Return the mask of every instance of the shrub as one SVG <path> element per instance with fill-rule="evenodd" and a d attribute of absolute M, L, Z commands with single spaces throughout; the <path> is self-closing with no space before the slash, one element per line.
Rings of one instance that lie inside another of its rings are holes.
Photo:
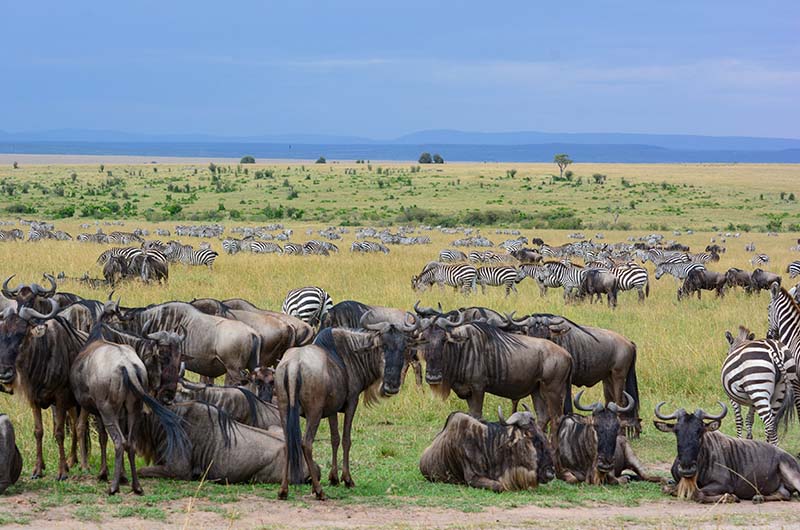
<path fill-rule="evenodd" d="M 31 214 L 36 213 L 37 210 L 32 206 L 19 203 L 15 204 L 12 204 L 6 207 L 6 211 L 9 213 L 20 214 Z"/>
<path fill-rule="evenodd" d="M 76 209 L 73 205 L 69 205 L 56 210 L 52 215 L 57 219 L 61 219 L 70 218 L 74 216 Z"/>
<path fill-rule="evenodd" d="M 418 162 L 421 164 L 431 164 L 433 161 L 431 154 L 427 152 L 423 152 L 419 157 Z"/>
<path fill-rule="evenodd" d="M 255 163 L 255 159 L 254 157 L 250 155 L 246 155 L 241 158 L 240 161 L 241 164 L 253 164 Z"/>
<path fill-rule="evenodd" d="M 317 164 L 326 164 L 326 159 L 324 156 L 320 156 L 315 162 Z"/>
<path fill-rule="evenodd" d="M 444 159 L 442 158 L 440 154 L 436 153 L 433 156 L 433 163 L 438 164 L 442 164 L 444 163 Z"/>

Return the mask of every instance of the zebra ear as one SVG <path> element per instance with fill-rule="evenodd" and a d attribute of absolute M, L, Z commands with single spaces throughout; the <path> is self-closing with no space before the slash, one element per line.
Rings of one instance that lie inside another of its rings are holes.
<path fill-rule="evenodd" d="M 725 336 L 730 345 L 732 345 L 734 341 L 734 338 L 730 332 L 731 331 L 726 331 L 725 334 Z"/>
<path fill-rule="evenodd" d="M 772 296 L 776 296 L 779 294 L 780 290 L 780 284 L 777 282 L 773 282 L 770 287 L 770 289 Z"/>

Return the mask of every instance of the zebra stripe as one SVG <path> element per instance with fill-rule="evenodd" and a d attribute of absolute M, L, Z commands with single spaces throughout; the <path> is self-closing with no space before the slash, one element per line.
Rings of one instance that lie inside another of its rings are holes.
<path fill-rule="evenodd" d="M 799 273 L 800 275 L 800 261 L 794 261 L 789 264 L 787 268 L 787 272 L 789 273 L 790 278 L 795 278 Z"/>
<path fill-rule="evenodd" d="M 656 280 L 660 279 L 665 273 L 671 274 L 671 275 L 680 280 L 685 280 L 689 273 L 694 270 L 706 270 L 706 267 L 700 263 L 682 263 L 662 262 L 656 267 L 655 276 Z"/>
<path fill-rule="evenodd" d="M 328 312 L 333 306 L 332 300 L 328 293 L 322 289 L 318 287 L 309 286 L 289 291 L 282 305 L 282 313 L 301 319 L 312 326 L 317 326 Z"/>
<path fill-rule="evenodd" d="M 486 293 L 486 285 L 495 286 L 505 286 L 505 295 L 508 296 L 512 290 L 517 293 L 516 285 L 522 278 L 515 267 L 506 266 L 500 267 L 481 267 L 477 269 L 477 283 L 481 285 L 482 294 Z"/>
<path fill-rule="evenodd" d="M 441 288 L 448 284 L 457 290 L 460 288 L 465 294 L 475 289 L 477 278 L 477 269 L 471 265 L 467 264 L 445 264 L 437 262 L 431 262 L 425 266 L 420 275 L 412 277 L 412 288 L 416 290 L 421 290 L 436 283 Z"/>
<path fill-rule="evenodd" d="M 750 262 L 754 267 L 769 263 L 770 259 L 768 255 L 764 254 L 757 254 L 751 258 Z"/>
<path fill-rule="evenodd" d="M 644 301 L 645 297 L 649 295 L 649 278 L 647 269 L 635 264 L 630 264 L 616 267 L 614 267 L 608 270 L 617 277 L 619 289 L 625 291 L 636 289 L 638 292 L 638 298 L 640 302 Z"/>
<path fill-rule="evenodd" d="M 460 262 L 464 262 L 468 261 L 467 255 L 458 250 L 452 249 L 445 249 L 439 252 L 439 261 L 447 263 Z"/>
<path fill-rule="evenodd" d="M 389 253 L 389 248 L 382 244 L 369 241 L 357 241 L 359 240 L 353 242 L 350 248 L 351 252 L 373 253 L 380 252 L 387 254 Z"/>
<path fill-rule="evenodd" d="M 254 253 L 272 253 L 283 254 L 284 250 L 278 244 L 270 242 L 258 241 L 251 241 L 248 246 L 246 243 L 242 248 L 249 248 L 250 251 Z"/>
<path fill-rule="evenodd" d="M 97 265 L 103 265 L 108 262 L 110 258 L 115 257 L 123 258 L 128 263 L 132 262 L 133 258 L 143 253 L 142 249 L 137 247 L 115 247 L 101 253 L 97 260 Z"/>
<path fill-rule="evenodd" d="M 564 299 L 566 300 L 572 297 L 572 291 L 579 292 L 586 270 L 580 267 L 570 264 L 550 261 L 543 264 L 537 272 L 536 278 L 542 282 L 554 286 L 562 286 L 564 289 Z"/>

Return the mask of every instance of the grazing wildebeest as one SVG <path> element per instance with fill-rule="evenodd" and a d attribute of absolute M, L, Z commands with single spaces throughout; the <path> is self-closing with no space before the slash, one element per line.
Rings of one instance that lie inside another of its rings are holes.
<path fill-rule="evenodd" d="M 283 499 L 287 498 L 289 481 L 297 485 L 302 479 L 300 464 L 303 458 L 310 469 L 314 469 L 312 446 L 321 418 L 328 418 L 331 432 L 332 460 L 329 481 L 333 486 L 339 483 L 337 457 L 339 442 L 338 413 L 344 413 L 342 482 L 348 487 L 353 487 L 349 458 L 352 424 L 359 397 L 363 392 L 365 403 L 375 402 L 377 395 L 393 395 L 400 391 L 402 371 L 407 360 L 404 355 L 410 341 L 405 334 L 417 331 L 420 325 L 418 320 L 414 326 L 400 328 L 388 323 L 366 325 L 367 333 L 339 328 L 327 328 L 320 332 L 312 345 L 290 349 L 279 364 L 275 374 L 275 392 L 282 419 L 288 456 L 279 495 Z M 325 499 L 318 472 L 312 474 L 312 488 L 318 499 Z M 306 418 L 306 432 L 301 441 L 299 418 L 301 410 Z"/>
<path fill-rule="evenodd" d="M 23 461 L 16 443 L 15 433 L 13 425 L 8 416 L 4 414 L 0 414 L 0 494 L 4 493 L 6 489 L 17 482 L 21 473 Z"/>
<path fill-rule="evenodd" d="M 590 417 L 573 414 L 565 415 L 558 430 L 560 467 L 563 475 L 562 479 L 569 483 L 585 482 L 591 484 L 615 484 L 627 482 L 631 475 L 623 475 L 623 471 L 630 469 L 635 472 L 637 478 L 655 482 L 661 480 L 645 473 L 641 463 L 634 453 L 627 439 L 620 431 L 619 414 L 632 411 L 635 401 L 631 395 L 624 393 L 628 404 L 623 408 L 619 407 L 613 402 L 604 405 L 598 401 L 588 407 L 580 404 L 583 389 L 574 397 L 574 404 L 577 410 L 591 412 Z"/>
<path fill-rule="evenodd" d="M 156 304 L 141 308 L 128 309 L 123 312 L 125 320 L 120 322 L 120 327 L 125 331 L 143 335 L 157 331 L 170 331 L 184 334 L 186 338 L 183 345 L 184 352 L 190 357 L 186 364 L 186 368 L 207 378 L 214 378 L 225 374 L 226 384 L 237 384 L 247 379 L 243 374 L 245 369 L 253 370 L 259 366 L 259 357 L 261 346 L 260 337 L 251 327 L 241 322 L 203 313 L 189 304 L 181 302 L 168 302 L 161 304 Z"/>
<path fill-rule="evenodd" d="M 553 446 L 555 448 L 557 426 L 563 413 L 571 411 L 571 375 L 573 364 L 571 355 L 558 345 L 543 339 L 508 333 L 484 322 L 463 323 L 465 318 L 461 314 L 455 322 L 441 317 L 433 317 L 425 324 L 420 336 L 425 343 L 422 349 L 426 365 L 426 380 L 435 394 L 447 399 L 451 389 L 462 399 L 467 400 L 470 414 L 478 419 L 482 415 L 484 395 L 488 393 L 515 400 L 532 396 L 539 425 L 544 430 L 549 423 Z"/>
<path fill-rule="evenodd" d="M 725 272 L 727 286 L 731 288 L 738 287 L 742 287 L 749 293 L 751 289 L 751 276 L 748 272 L 738 268 L 732 267 Z"/>
<path fill-rule="evenodd" d="M 43 314 L 29 307 L 21 307 L 18 311 L 11 307 L 6 308 L 0 326 L 0 382 L 10 393 L 19 390 L 31 407 L 34 417 L 34 434 L 36 441 L 37 458 L 32 473 L 33 478 L 41 478 L 45 467 L 42 450 L 42 440 L 44 431 L 41 410 L 52 406 L 54 413 L 54 434 L 59 450 L 59 466 L 58 479 L 63 480 L 67 478 L 68 467 L 64 450 L 64 435 L 66 416 L 76 405 L 69 381 L 69 374 L 72 363 L 83 345 L 86 337 L 81 335 L 65 320 L 57 317 L 59 306 L 55 299 L 50 298 L 51 311 L 47 314 Z"/>
<path fill-rule="evenodd" d="M 790 454 L 775 446 L 759 441 L 737 439 L 718 432 L 722 418 L 727 414 L 727 408 L 721 401 L 722 413 L 714 417 L 700 409 L 691 415 L 681 408 L 669 415 L 660 414 L 661 402 L 655 407 L 655 416 L 662 421 L 654 421 L 656 428 L 663 432 L 671 432 L 676 434 L 678 453 L 670 471 L 677 484 L 668 489 L 669 494 L 703 503 L 736 502 L 740 499 L 751 499 L 755 502 L 790 500 L 793 492 L 800 492 L 800 465 Z M 675 423 L 665 423 L 674 419 Z"/>
<path fill-rule="evenodd" d="M 94 327 L 85 345 L 73 363 L 70 372 L 70 380 L 76 400 L 81 408 L 80 425 L 84 425 L 87 414 L 93 414 L 101 420 L 101 453 L 103 457 L 101 476 L 106 474 L 104 438 L 106 434 L 112 438 L 115 450 L 115 462 L 114 475 L 108 491 L 110 495 L 117 493 L 124 468 L 123 456 L 127 453 L 132 478 L 131 485 L 133 493 L 142 494 L 135 462 L 135 450 L 133 440 L 137 430 L 137 424 L 142 418 L 143 403 L 155 414 L 165 429 L 167 458 L 173 458 L 175 454 L 183 450 L 186 440 L 178 418 L 148 393 L 151 388 L 159 391 L 164 387 L 177 384 L 178 375 L 177 365 L 171 370 L 166 369 L 175 357 L 180 364 L 180 354 L 174 355 L 173 341 L 169 333 L 163 331 L 147 336 L 153 341 L 166 343 L 166 351 L 153 353 L 143 361 L 132 347 L 107 341 L 103 336 L 104 323 L 102 319 Z M 158 372 L 158 381 L 149 380 L 148 372 Z M 151 365 L 150 371 L 145 366 L 146 362 Z"/>
<path fill-rule="evenodd" d="M 180 385 L 177 397 L 180 401 L 198 401 L 211 404 L 219 408 L 229 415 L 235 421 L 265 430 L 272 426 L 281 427 L 280 413 L 276 405 L 263 401 L 255 394 L 243 387 L 223 387 L 193 383 L 183 380 Z"/>
<path fill-rule="evenodd" d="M 594 269 L 590 269 L 585 272 L 582 279 L 579 296 L 588 295 L 591 303 L 594 303 L 594 294 L 600 299 L 602 294 L 607 294 L 607 302 L 609 307 L 616 307 L 619 289 L 619 285 L 617 277 L 609 271 Z"/>
<path fill-rule="evenodd" d="M 250 373 L 250 382 L 245 386 L 260 399 L 265 402 L 269 403 L 273 403 L 274 389 L 274 369 L 270 367 L 264 368 L 260 367 Z"/>
<path fill-rule="evenodd" d="M 265 430 L 242 424 L 232 419 L 223 411 L 213 405 L 194 401 L 172 403 L 168 408 L 179 417 L 189 440 L 185 451 L 180 458 L 168 458 L 164 451 L 166 433 L 160 423 L 147 416 L 142 423 L 136 441 L 137 452 L 154 465 L 139 470 L 140 477 L 219 481 L 225 483 L 275 483 L 280 482 L 285 465 L 286 454 L 284 437 L 280 428 L 275 427 Z M 300 474 L 303 481 L 309 477 L 305 464 L 301 462 Z"/>
<path fill-rule="evenodd" d="M 725 253 L 726 249 L 726 248 L 716 244 L 710 244 L 712 245 L 708 245 L 705 249 L 706 252 L 711 252 L 718 255 L 718 254 Z"/>
<path fill-rule="evenodd" d="M 530 412 L 515 412 L 507 420 L 503 419 L 502 410 L 498 409 L 499 422 L 484 422 L 462 412 L 454 412 L 449 415 L 442 430 L 422 454 L 419 467 L 422 474 L 428 481 L 464 484 L 472 487 L 488 489 L 496 492 L 532 489 L 553 479 L 555 475 L 552 456 L 544 435 Z"/>
<path fill-rule="evenodd" d="M 151 255 L 150 251 L 133 256 L 130 261 L 128 274 L 132 276 L 139 276 L 144 283 L 149 283 L 151 280 L 159 283 L 164 282 L 168 282 L 169 276 L 169 267 L 168 262 L 165 258 L 159 259 Z"/>
<path fill-rule="evenodd" d="M 750 290 L 757 292 L 761 290 L 768 290 L 773 283 L 781 284 L 781 278 L 779 275 L 765 271 L 759 268 L 756 268 L 751 275 L 751 283 Z"/>
<path fill-rule="evenodd" d="M 537 251 L 529 248 L 524 248 L 512 251 L 509 253 L 522 263 L 539 263 L 543 260 L 543 256 Z"/>
<path fill-rule="evenodd" d="M 614 331 L 590 326 L 581 326 L 561 316 L 546 314 L 533 314 L 522 319 L 514 319 L 513 314 L 506 316 L 504 326 L 507 330 L 549 340 L 564 348 L 573 357 L 572 385 L 590 387 L 602 381 L 605 402 L 624 403 L 623 390 L 634 398 L 634 408 L 629 411 L 624 407 L 625 412 L 621 415 L 623 425 L 631 437 L 637 437 L 641 431 L 641 420 L 638 412 L 639 396 L 636 366 L 637 349 L 635 343 Z"/>
<path fill-rule="evenodd" d="M 691 297 L 692 293 L 697 293 L 698 299 L 701 299 L 701 290 L 716 291 L 716 297 L 720 298 L 724 297 L 724 290 L 727 283 L 727 278 L 725 274 L 704 269 L 695 269 L 688 273 L 683 283 L 677 292 L 677 297 L 679 301 L 684 297 Z"/>

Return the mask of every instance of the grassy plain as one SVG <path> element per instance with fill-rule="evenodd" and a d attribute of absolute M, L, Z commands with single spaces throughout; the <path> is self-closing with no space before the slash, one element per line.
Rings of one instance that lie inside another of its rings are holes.
<path fill-rule="evenodd" d="M 429 231 L 433 245 L 392 248 L 389 255 L 367 256 L 348 253 L 352 232 L 339 242 L 342 253 L 328 257 L 221 255 L 213 270 L 173 266 L 166 288 L 132 283 L 117 290 L 125 306 L 205 296 L 224 298 L 242 296 L 261 306 L 277 310 L 287 289 L 311 283 L 326 288 L 335 300 L 357 299 L 366 303 L 410 308 L 418 298 L 426 306 L 441 302 L 446 309 L 475 303 L 505 311 L 559 313 L 581 323 L 610 328 L 627 336 L 638 345 L 637 369 L 646 431 L 633 445 L 642 460 L 662 471 L 674 456 L 675 438 L 655 431 L 650 425 L 654 404 L 665 399 L 671 407 L 711 407 L 724 397 L 719 384 L 719 368 L 728 349 L 723 333 L 744 324 L 764 336 L 768 295 L 748 296 L 736 291 L 720 301 L 705 293 L 702 300 L 676 301 L 677 282 L 668 277 L 652 282 L 650 297 L 640 306 L 634 293 L 624 293 L 617 311 L 598 305 L 564 305 L 560 291 L 553 290 L 543 299 L 529 279 L 520 284 L 520 294 L 504 298 L 501 288 L 468 297 L 436 289 L 419 294 L 412 291 L 409 278 L 458 236 Z M 663 499 L 658 487 L 648 484 L 611 487 L 569 486 L 557 481 L 532 492 L 497 495 L 467 488 L 426 483 L 417 470 L 418 458 L 452 410 L 466 410 L 466 404 L 452 396 L 444 403 L 408 380 L 401 394 L 372 408 L 360 407 L 355 421 L 353 459 L 355 489 L 327 488 L 326 492 L 336 503 L 391 507 L 411 505 L 474 511 L 491 507 L 596 505 L 627 506 Z M 273 499 L 278 488 L 270 486 L 204 484 L 198 491 L 197 484 L 146 480 L 144 499 L 125 494 L 111 499 L 104 497 L 105 486 L 75 471 L 69 481 L 57 484 L 52 478 L 57 456 L 51 435 L 44 436 L 49 475 L 37 482 L 27 480 L 34 457 L 31 414 L 16 396 L 0 395 L 0 410 L 12 416 L 25 462 L 22 481 L 10 491 L 22 494 L 34 491 L 33 502 L 22 506 L 0 505 L 0 524 L 32 522 L 58 507 L 76 520 L 90 522 L 123 516 L 173 522 L 176 515 L 167 502 L 199 496 L 198 505 L 236 519 L 236 511 L 225 506 L 251 496 Z M 727 205 L 724 210 L 700 209 L 715 225 L 759 221 L 762 211 L 800 213 L 792 204 L 778 202 L 763 210 L 752 205 L 762 174 L 771 175 L 767 188 L 789 190 L 796 166 L 764 166 L 748 174 L 739 166 L 720 167 L 648 166 L 601 168 L 608 175 L 607 192 L 623 173 L 632 182 L 662 182 L 672 167 L 675 179 L 666 181 L 680 190 L 693 181 L 695 194 L 720 189 Z M 94 259 L 105 247 L 69 242 L 0 244 L 0 278 L 16 273 L 18 281 L 39 281 L 43 272 L 66 272 L 68 276 L 101 275 Z M 443 192 L 422 204 L 423 194 L 407 199 L 449 215 L 463 205 L 484 210 L 486 195 L 478 195 L 482 179 L 494 183 L 493 194 L 523 197 L 518 188 L 529 168 L 521 166 L 515 179 L 504 179 L 504 169 L 494 165 L 494 178 L 484 168 L 449 166 L 421 170 L 429 192 L 437 181 L 436 169 L 470 184 L 471 193 L 458 191 L 451 205 Z M 753 233 L 727 239 L 728 250 L 712 269 L 724 270 L 732 266 L 751 269 L 743 246 L 750 241 L 773 259 L 767 269 L 780 273 L 797 255 L 789 250 L 798 235 Z M 71 167 L 21 169 L 14 176 L 20 183 L 39 181 L 45 188 Z M 141 198 L 139 214 L 165 194 L 164 183 L 148 188 L 136 177 L 125 186 Z M 333 192 L 333 209 L 357 204 L 383 209 L 353 195 L 359 187 L 353 184 Z M 553 196 L 592 203 L 585 190 L 599 189 L 585 180 L 581 187 L 566 189 L 553 187 Z M 324 168 L 307 166 L 319 180 L 344 185 L 343 164 Z M 557 244 L 566 242 L 569 231 L 525 229 L 522 234 Z M 325 476 L 329 458 L 327 426 L 323 424 L 314 449 Z M 28 193 L 42 214 L 69 200 L 36 193 L 32 186 Z M 304 210 L 329 199 L 328 193 L 307 191 L 298 185 Z M 715 233 L 700 232 L 676 238 L 695 249 L 703 248 Z M 306 239 L 305 230 L 329 224 L 284 220 L 299 242 Z M 95 167 L 76 167 L 77 183 L 108 178 Z M 633 231 L 602 230 L 608 242 L 620 241 L 652 231 L 644 229 Z M 795 424 L 781 442 L 791 453 L 800 450 L 800 432 Z M 67 281 L 61 289 L 96 298 L 107 295 Z M 57 228 L 76 234 L 83 219 L 56 220 Z M 607 215 L 573 206 L 586 223 L 598 222 Z M 647 222 L 646 205 L 662 204 L 653 199 L 630 213 L 637 224 Z M 295 503 L 310 503 L 308 486 L 291 491 Z M 123 229 L 156 227 L 153 223 L 128 218 Z M 183 166 L 158 167 L 158 176 L 184 174 Z M 484 411 L 493 417 L 501 399 L 488 398 Z M 486 227 L 481 232 L 497 243 L 508 238 Z M 223 195 L 228 206 L 234 204 L 238 191 Z M 653 222 L 683 227 L 666 217 Z M 157 225 L 172 229 L 178 221 L 164 221 Z M 724 430 L 733 432 L 732 418 L 725 421 Z M 263 204 L 264 196 L 256 198 L 249 209 Z M 599 388 L 591 390 L 588 398 L 600 398 Z M 375 175 L 363 178 L 362 184 L 374 183 Z M 756 436 L 763 439 L 763 428 L 757 423 Z M 96 444 L 92 469 L 98 468 Z M 375 187 L 366 194 L 388 193 Z M 287 177 L 305 184 L 305 176 Z M 736 202 L 733 189 L 745 197 Z M 0 180 L 13 170 L 2 169 Z M 728 186 L 726 174 L 737 184 Z M 219 240 L 211 243 L 221 253 Z M 420 194 L 424 185 L 412 187 Z M 114 175 L 125 171 L 114 166 Z"/>

